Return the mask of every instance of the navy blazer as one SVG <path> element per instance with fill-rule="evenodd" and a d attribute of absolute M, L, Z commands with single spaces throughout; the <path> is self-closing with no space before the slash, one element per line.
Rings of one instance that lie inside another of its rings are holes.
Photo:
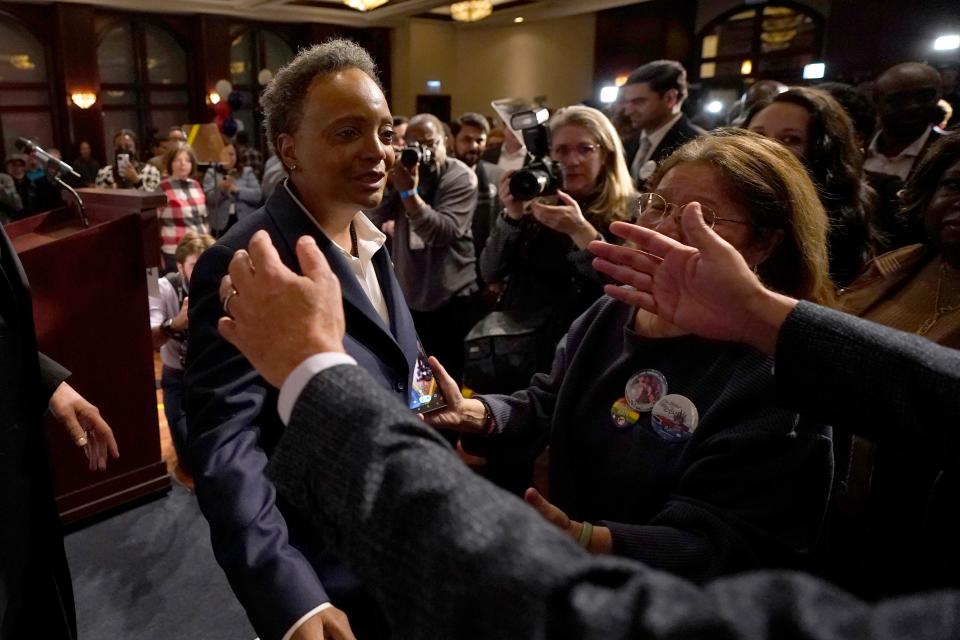
<path fill-rule="evenodd" d="M 240 221 L 199 258 L 191 279 L 188 346 L 185 375 L 188 446 L 200 506 L 210 525 L 214 552 L 259 636 L 265 640 L 280 639 L 301 616 L 325 602 L 344 578 L 341 566 L 331 572 L 309 527 L 278 498 L 273 485 L 263 471 L 283 428 L 276 406 L 278 391 L 267 383 L 237 349 L 220 336 L 216 323 L 223 314 L 218 287 L 235 251 L 247 247 L 252 234 L 261 229 L 267 230 L 284 264 L 301 274 L 295 252 L 296 241 L 305 234 L 314 237 L 340 282 L 346 319 L 345 350 L 377 381 L 406 404 L 417 351 L 417 334 L 385 246 L 374 255 L 373 262 L 391 316 L 387 328 L 362 289 L 343 255 L 296 204 L 286 189 L 279 186 L 264 206 Z"/>
<path fill-rule="evenodd" d="M 652 152 L 650 157 L 658 166 L 677 149 L 685 143 L 706 133 L 703 129 L 693 124 L 686 115 L 682 114 L 680 118 L 667 132 L 659 144 Z M 629 168 L 639 148 L 641 134 L 637 134 L 623 141 L 627 165 Z M 637 181 L 635 186 L 642 191 L 647 188 L 641 181 Z"/>

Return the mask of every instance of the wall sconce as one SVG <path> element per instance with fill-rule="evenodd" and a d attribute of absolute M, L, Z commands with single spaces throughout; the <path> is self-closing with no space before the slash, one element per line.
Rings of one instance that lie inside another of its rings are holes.
<path fill-rule="evenodd" d="M 752 72 L 752 61 L 748 59 L 742 62 L 740 70 L 741 75 L 750 75 Z"/>
<path fill-rule="evenodd" d="M 85 110 L 94 105 L 97 99 L 96 94 L 92 92 L 76 92 L 71 94 L 71 101 L 79 108 Z"/>
<path fill-rule="evenodd" d="M 207 96 L 207 103 L 212 105 L 216 105 L 221 101 L 221 97 L 218 92 L 214 91 L 210 91 Z"/>

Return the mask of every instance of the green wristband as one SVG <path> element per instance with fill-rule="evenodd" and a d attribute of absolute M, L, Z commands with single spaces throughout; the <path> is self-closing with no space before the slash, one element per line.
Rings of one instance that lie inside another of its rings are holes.
<path fill-rule="evenodd" d="M 586 521 L 582 523 L 582 528 L 577 542 L 584 548 L 588 548 L 591 541 L 594 527 L 591 523 Z"/>

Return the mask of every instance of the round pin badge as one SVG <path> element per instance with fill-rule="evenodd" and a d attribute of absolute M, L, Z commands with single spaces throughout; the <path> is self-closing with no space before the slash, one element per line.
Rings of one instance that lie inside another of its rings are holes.
<path fill-rule="evenodd" d="M 641 180 L 646 180 L 652 176 L 655 172 L 657 168 L 657 163 L 653 160 L 648 160 L 641 166 L 638 172 L 638 175 Z"/>
<path fill-rule="evenodd" d="M 698 426 L 699 416 L 696 407 L 690 399 L 680 394 L 669 394 L 662 397 L 654 406 L 651 413 L 651 424 L 654 430 L 662 439 L 672 442 L 681 442 L 689 439 L 693 434 Z"/>
<path fill-rule="evenodd" d="M 614 426 L 620 429 L 624 429 L 628 427 L 632 426 L 638 422 L 640 418 L 640 413 L 631 407 L 625 398 L 621 397 L 613 403 L 610 412 L 611 420 Z"/>
<path fill-rule="evenodd" d="M 625 399 L 634 410 L 641 412 L 649 412 L 658 400 L 667 394 L 667 381 L 662 373 L 653 369 L 647 369 L 637 372 L 628 379 L 625 389 Z"/>

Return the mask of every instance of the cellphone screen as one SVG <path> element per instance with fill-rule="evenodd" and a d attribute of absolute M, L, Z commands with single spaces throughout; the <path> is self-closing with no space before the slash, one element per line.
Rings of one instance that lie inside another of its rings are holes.
<path fill-rule="evenodd" d="M 409 397 L 409 408 L 418 413 L 427 413 L 445 407 L 446 403 L 441 393 L 433 371 L 430 367 L 422 347 L 418 341 L 418 350 Z"/>

